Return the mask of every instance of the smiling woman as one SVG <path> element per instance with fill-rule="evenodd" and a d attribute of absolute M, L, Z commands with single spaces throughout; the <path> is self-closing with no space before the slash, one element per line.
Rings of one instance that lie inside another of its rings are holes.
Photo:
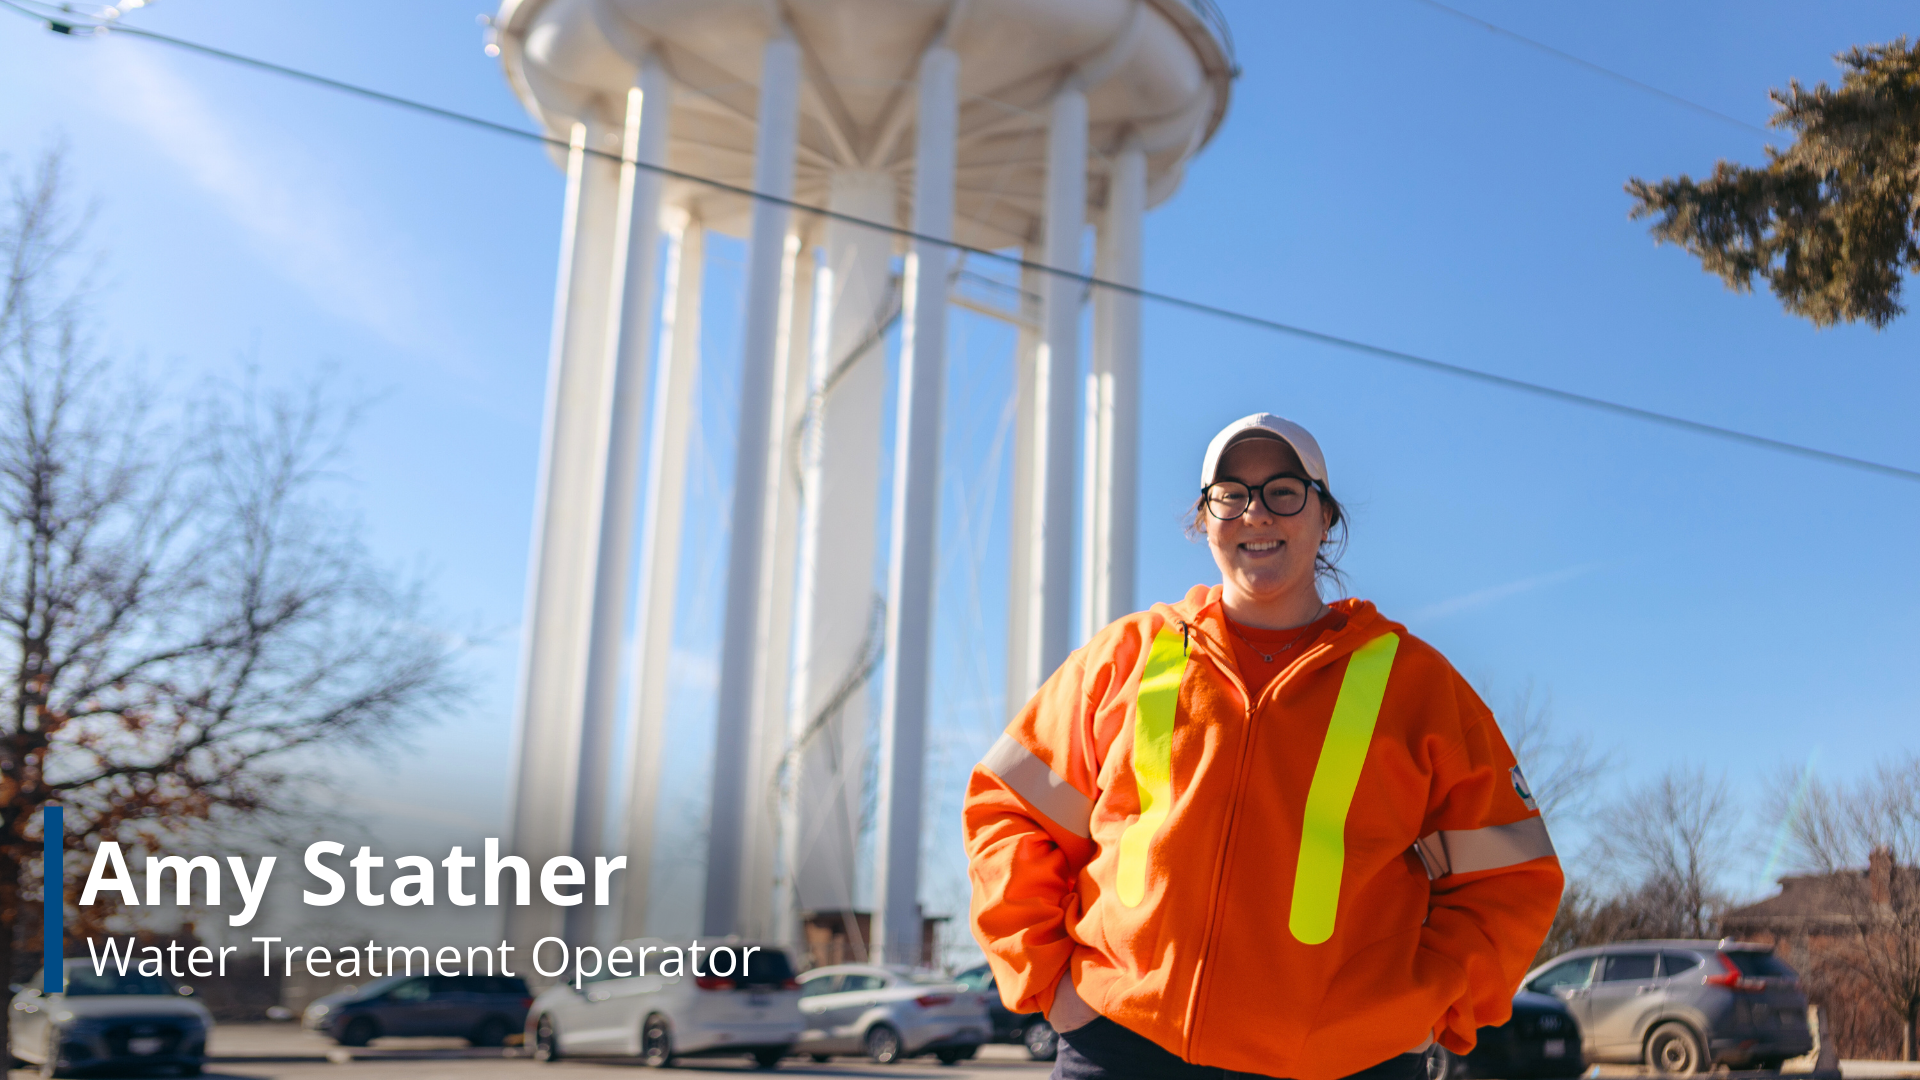
<path fill-rule="evenodd" d="M 1341 513 L 1318 442 L 1299 424 L 1262 412 L 1228 425 L 1205 450 L 1197 514 L 1222 582 L 1111 623 L 1056 671 L 975 769 L 964 813 L 974 887 L 974 927 L 1010 1009 L 1044 1013 L 1060 1038 L 1055 1076 L 1077 1080 L 1216 1076 L 1220 1070 L 1303 1080 L 1418 1080 L 1435 1042 L 1458 1054 L 1471 1050 L 1479 1027 L 1499 1024 L 1558 904 L 1563 875 L 1543 823 L 1492 716 L 1443 656 L 1359 599 L 1323 602 L 1316 582 L 1333 571 Z"/>
<path fill-rule="evenodd" d="M 1345 514 L 1327 487 L 1324 457 L 1313 437 L 1299 426 L 1270 414 L 1257 414 L 1228 426 L 1211 442 L 1202 468 L 1202 492 L 1194 507 L 1192 531 L 1204 532 L 1223 578 L 1223 602 L 1230 617 L 1242 625 L 1269 629 L 1304 625 L 1325 614 L 1317 589 L 1318 577 L 1338 575 L 1335 563 L 1344 540 Z"/>

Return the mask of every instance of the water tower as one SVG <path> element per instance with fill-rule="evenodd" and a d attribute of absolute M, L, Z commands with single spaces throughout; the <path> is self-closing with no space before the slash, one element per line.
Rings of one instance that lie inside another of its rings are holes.
<path fill-rule="evenodd" d="M 703 932 L 794 941 L 801 912 L 871 907 L 874 956 L 919 957 L 918 875 L 941 407 L 945 361 L 953 250 L 620 164 L 620 156 L 870 221 L 1130 284 L 1141 280 L 1141 216 L 1178 186 L 1186 163 L 1222 121 L 1234 69 L 1223 23 L 1209 0 L 506 0 L 493 26 L 504 69 L 526 109 L 560 142 L 568 177 L 519 693 L 510 846 L 529 860 L 601 854 L 615 708 L 627 685 L 634 758 L 623 818 L 629 867 L 621 933 L 644 927 L 682 519 L 688 508 L 731 515 Z M 1065 277 L 1026 271 L 1020 302 L 994 314 L 1020 326 L 1007 664 L 1009 701 L 1017 706 L 1070 651 L 1076 560 L 1085 627 L 1132 610 L 1140 341 L 1139 302 Z M 730 508 L 688 492 L 687 418 L 697 371 L 704 236 L 714 230 L 747 240 L 737 459 Z M 882 681 L 875 897 L 853 896 L 868 678 Z M 511 938 L 591 937 L 592 913 L 575 907 L 508 909 Z M 897 319 L 901 339 L 892 477 L 881 477 L 885 330 Z M 888 588 L 874 597 L 876 516 L 882 483 L 893 487 Z M 637 591 L 635 648 L 623 657 L 622 629 Z M 1083 366 L 1080 325 L 1093 304 L 1092 352 Z"/>

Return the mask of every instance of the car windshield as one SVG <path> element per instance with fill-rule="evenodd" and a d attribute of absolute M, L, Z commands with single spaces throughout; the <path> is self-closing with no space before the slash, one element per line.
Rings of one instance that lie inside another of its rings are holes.
<path fill-rule="evenodd" d="M 1756 978 L 1790 978 L 1795 976 L 1795 972 L 1770 951 L 1730 951 L 1723 953 L 1744 976 Z"/>
<path fill-rule="evenodd" d="M 760 948 L 747 954 L 747 970 L 738 980 L 744 985 L 780 985 L 792 979 L 794 974 L 789 958 L 783 950 Z"/>
<path fill-rule="evenodd" d="M 347 991 L 360 998 L 369 998 L 377 996 L 406 980 L 407 976 L 382 976 L 371 980 L 357 989 Z"/>
<path fill-rule="evenodd" d="M 1556 965 L 1540 975 L 1529 984 L 1529 989 L 1538 993 L 1551 994 L 1557 989 L 1569 987 L 1586 987 L 1593 962 L 1589 956 Z"/>
<path fill-rule="evenodd" d="M 985 991 L 992 983 L 993 977 L 990 969 L 983 967 L 963 972 L 954 979 L 971 991 Z"/>
<path fill-rule="evenodd" d="M 120 974 L 112 970 L 100 974 L 85 966 L 67 970 L 65 994 L 70 996 L 175 995 L 175 989 L 169 982 L 158 976 L 141 975 L 136 973 Z"/>

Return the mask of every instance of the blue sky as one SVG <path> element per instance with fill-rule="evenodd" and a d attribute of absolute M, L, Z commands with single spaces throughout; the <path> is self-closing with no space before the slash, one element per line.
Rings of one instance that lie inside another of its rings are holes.
<path fill-rule="evenodd" d="M 1221 423 L 1262 408 L 1301 420 L 1326 447 L 1334 489 L 1353 510 L 1350 587 L 1440 647 L 1500 710 L 1530 684 L 1565 733 L 1587 733 L 1616 763 L 1594 793 L 1603 802 L 1671 764 L 1707 765 L 1757 812 L 1776 770 L 1817 758 L 1821 776 L 1850 777 L 1883 756 L 1920 750 L 1916 551 L 1920 487 L 1554 404 L 1151 304 L 1147 309 L 1140 603 L 1216 579 L 1208 556 L 1179 529 L 1200 450 Z M 0 148 L 15 169 L 64 140 L 76 189 L 97 206 L 93 239 L 104 254 L 100 333 L 114 351 L 184 384 L 257 364 L 270 379 L 328 376 L 373 403 L 350 448 L 342 501 L 360 515 L 382 560 L 423 570 L 452 620 L 488 631 L 471 654 L 479 689 L 471 710 L 416 735 L 413 752 L 335 764 L 375 829 L 431 847 L 500 828 L 563 180 L 539 149 L 131 39 L 70 41 L 10 15 L 0 25 Z M 1905 467 L 1920 467 L 1916 323 L 1816 330 L 1765 295 L 1737 296 L 1627 218 L 1626 179 L 1708 171 L 1717 158 L 1759 162 L 1766 137 L 1566 63 L 1414 0 L 1325 5 L 1223 0 L 1244 68 L 1225 125 L 1147 225 L 1147 285 L 1317 330 Z M 965 910 L 955 805 L 966 771 L 1005 720 L 995 642 L 1004 619 L 1005 417 L 1012 340 L 1002 327 L 956 312 L 949 384 L 925 897 L 930 910 Z M 1835 78 L 1834 52 L 1912 31 L 1910 9 L 1890 3 L 1552 6 L 1461 0 L 1463 10 L 1753 124 L 1766 120 L 1768 87 Z M 528 122 L 482 47 L 474 3 L 270 5 L 163 0 L 135 16 L 142 25 L 510 123 Z M 680 836 L 701 828 L 725 526 L 721 509 L 691 522 L 676 649 L 683 653 L 663 824 Z M 731 468 L 739 245 L 713 244 L 695 483 L 722 509 Z M 1764 843 L 1739 851 L 1727 883 L 1745 894 L 1763 889 Z M 697 859 L 664 865 L 663 889 L 698 891 Z"/>

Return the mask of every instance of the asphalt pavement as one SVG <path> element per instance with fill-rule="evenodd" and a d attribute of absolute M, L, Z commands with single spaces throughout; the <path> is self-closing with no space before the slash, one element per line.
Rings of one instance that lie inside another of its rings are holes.
<path fill-rule="evenodd" d="M 204 1076 L 221 1080 L 274 1080 L 327 1077 L 350 1080 L 568 1080 L 615 1076 L 640 1080 L 650 1072 L 633 1060 L 567 1060 L 552 1064 L 535 1062 L 516 1049 L 475 1049 L 456 1039 L 380 1039 L 367 1048 L 347 1049 L 288 1023 L 272 1024 L 224 1024 L 216 1027 Z M 1052 1063 L 1031 1061 L 1022 1047 L 983 1046 L 976 1059 L 948 1068 L 928 1057 L 881 1067 L 851 1056 L 820 1065 L 805 1058 L 787 1059 L 777 1073 L 820 1078 L 884 1077 L 888 1080 L 1043 1080 Z M 763 1075 L 747 1058 L 692 1058 L 676 1061 L 673 1072 L 710 1080 Z M 8 1080 L 26 1080 L 37 1072 L 14 1070 Z"/>
<path fill-rule="evenodd" d="M 621 1076 L 641 1080 L 649 1072 L 634 1060 L 566 1060 L 552 1065 L 533 1061 L 517 1049 L 475 1049 L 456 1039 L 380 1039 L 367 1048 L 347 1049 L 290 1024 L 223 1024 L 216 1028 L 205 1076 L 214 1080 L 297 1080 L 326 1077 L 347 1080 L 566 1080 Z M 851 1056 L 820 1065 L 805 1058 L 787 1059 L 775 1074 L 819 1079 L 862 1078 L 893 1080 L 1044 1080 L 1052 1063 L 1031 1061 L 1021 1047 L 996 1045 L 982 1047 L 976 1059 L 946 1068 L 928 1057 L 881 1067 Z M 723 1080 L 728 1076 L 764 1075 L 743 1058 L 690 1059 L 677 1060 L 672 1072 L 650 1074 L 661 1077 L 680 1075 L 692 1080 Z M 1920 1077 L 1916 1063 L 1842 1061 L 1845 1080 L 1890 1080 Z M 1600 1066 L 1588 1073 L 1591 1080 L 1627 1080 L 1648 1075 L 1646 1070 L 1631 1066 Z M 37 1072 L 19 1069 L 7 1074 L 8 1080 L 27 1080 Z M 1712 1080 L 1743 1080 L 1722 1072 Z"/>

